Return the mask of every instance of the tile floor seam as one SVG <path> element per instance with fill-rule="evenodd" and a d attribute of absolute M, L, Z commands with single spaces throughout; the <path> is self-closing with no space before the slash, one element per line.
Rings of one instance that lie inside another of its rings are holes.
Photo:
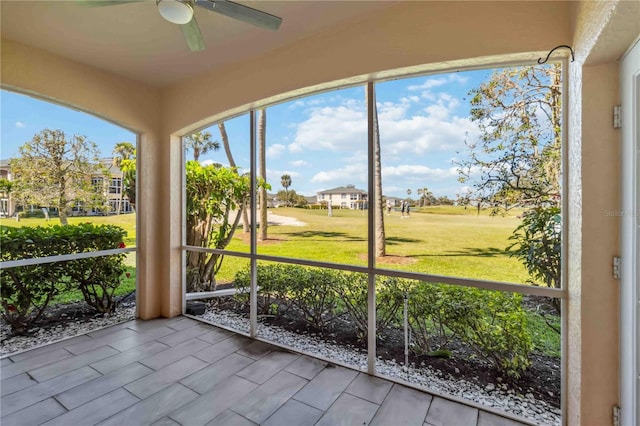
<path fill-rule="evenodd" d="M 120 389 L 122 389 L 126 392 L 128 393 L 135 398 L 138 399 L 138 402 L 136 402 L 136 404 L 138 403 L 145 400 L 147 398 L 140 398 L 138 397 L 134 394 L 125 388 L 126 387 L 121 386 Z M 122 411 L 124 411 L 123 409 Z M 125 409 L 126 411 L 126 408 Z"/>
<path fill-rule="evenodd" d="M 58 394 L 52 395 L 51 398 L 53 399 L 65 409 L 65 413 L 59 414 L 62 415 L 71 411 L 73 411 L 68 409 L 67 409 L 65 405 L 58 399 L 58 395 L 60 395 L 60 393 Z M 58 417 L 57 415 L 56 417 Z"/>
<path fill-rule="evenodd" d="M 254 422 L 250 419 L 240 413 L 236 411 L 231 407 L 228 407 L 227 410 L 231 411 L 236 414 L 242 417 L 251 422 L 255 423 L 257 422 Z M 273 413 L 269 416 L 270 418 L 271 416 Z M 276 409 L 274 412 L 275 414 L 275 411 L 277 411 Z M 268 418 L 264 420 L 266 421 Z"/>
<path fill-rule="evenodd" d="M 345 391 L 342 391 L 336 400 L 325 410 L 320 410 L 325 412 L 325 414 L 329 412 L 334 405 L 339 401 L 341 396 L 346 393 L 347 394 L 355 398 L 377 405 L 378 407 L 376 411 L 372 417 L 373 420 L 373 418 L 380 408 L 382 404 L 374 403 L 376 402 L 369 401 L 364 398 L 354 395 Z M 316 423 L 317 423 L 324 417 L 324 413 L 320 418 Z M 317 410 L 317 407 L 313 407 L 316 408 Z"/>

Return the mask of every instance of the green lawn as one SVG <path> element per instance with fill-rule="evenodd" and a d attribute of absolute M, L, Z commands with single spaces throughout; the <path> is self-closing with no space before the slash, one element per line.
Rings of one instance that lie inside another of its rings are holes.
<path fill-rule="evenodd" d="M 517 259 L 509 257 L 505 249 L 508 245 L 508 238 L 521 220 L 514 216 L 520 212 L 511 212 L 510 217 L 490 216 L 486 210 L 477 215 L 475 209 L 451 206 L 436 206 L 413 209 L 410 218 L 402 218 L 397 211 L 385 216 L 387 258 L 379 260 L 379 268 L 519 283 L 527 283 L 529 277 L 525 269 Z M 262 254 L 365 266 L 367 262 L 367 211 L 333 209 L 333 217 L 327 217 L 327 210 L 312 210 L 292 208 L 269 209 L 272 214 L 294 218 L 307 224 L 303 226 L 270 225 L 268 229 L 269 241 L 258 243 L 258 252 Z M 121 226 L 128 232 L 124 243 L 129 247 L 135 246 L 136 233 L 135 214 L 106 216 L 76 217 L 69 218 L 70 224 L 90 221 L 96 224 L 106 223 Z M 248 260 L 227 256 L 218 277 L 221 282 L 232 280 L 236 271 L 245 266 Z M 13 219 L 0 219 L 0 226 L 48 226 L 59 223 L 57 217 L 48 222 L 37 218 L 25 218 L 18 222 Z M 249 252 L 249 240 L 240 227 L 227 249 L 244 252 Z M 135 266 L 135 257 L 132 252 L 126 261 L 129 266 Z"/>
<path fill-rule="evenodd" d="M 460 207 L 446 206 L 441 209 L 437 207 L 425 208 L 425 211 L 412 210 L 410 218 L 402 218 L 397 211 L 385 216 L 386 245 L 388 258 L 379 260 L 379 268 L 520 283 L 526 283 L 529 277 L 525 269 L 517 259 L 509 257 L 506 251 L 509 237 L 520 221 L 516 216 L 494 217 L 484 212 L 479 216 Z M 363 266 L 367 265 L 367 211 L 361 211 L 333 209 L 333 217 L 327 217 L 327 210 L 311 210 L 291 208 L 270 209 L 271 214 L 292 217 L 305 223 L 305 226 L 287 226 L 271 225 L 268 229 L 268 242 L 258 242 L 258 253 Z M 227 249 L 245 252 L 249 251 L 248 239 L 242 237 L 242 230 L 238 228 L 234 239 Z M 218 277 L 223 281 L 233 278 L 235 258 L 227 257 Z"/>
<path fill-rule="evenodd" d="M 385 216 L 385 225 L 388 257 L 391 264 L 382 259 L 378 266 L 383 268 L 526 284 L 530 277 L 517 259 L 509 257 L 505 249 L 508 245 L 508 238 L 521 220 L 516 216 L 522 212 L 512 212 L 507 216 L 491 216 L 484 210 L 478 216 L 475 210 L 451 206 L 437 206 L 413 209 L 410 218 L 402 218 L 397 211 Z M 311 210 L 292 208 L 269 209 L 271 214 L 290 217 L 306 223 L 302 226 L 269 225 L 268 241 L 258 243 L 258 253 L 363 266 L 367 265 L 367 211 L 333 209 L 333 217 L 327 217 L 327 210 Z M 559 335 L 551 331 L 540 316 L 532 312 L 528 316 L 535 346 L 548 355 L 559 356 Z M 115 224 L 122 227 L 129 233 L 125 242 L 129 247 L 135 246 L 135 214 L 94 217 L 71 217 L 69 224 L 84 222 Z M 217 277 L 219 283 L 232 282 L 236 272 L 248 266 L 249 259 L 227 256 Z M 129 277 L 123 276 L 123 284 L 116 294 L 125 294 L 135 289 L 135 253 L 130 253 L 127 260 Z M 27 218 L 17 222 L 13 219 L 0 219 L 0 226 L 47 226 L 60 223 L 56 217 L 46 223 L 44 219 Z M 249 252 L 249 240 L 239 227 L 228 250 Z M 83 300 L 80 291 L 73 291 L 57 296 L 53 303 L 64 303 Z"/>

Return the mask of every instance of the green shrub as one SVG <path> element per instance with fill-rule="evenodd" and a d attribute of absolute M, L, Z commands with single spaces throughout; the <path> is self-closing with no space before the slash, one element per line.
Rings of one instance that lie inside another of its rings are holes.
<path fill-rule="evenodd" d="M 423 354 L 427 354 L 446 349 L 449 342 L 456 337 L 456 333 L 448 326 L 463 316 L 469 314 L 463 303 L 459 303 L 460 296 L 463 292 L 464 288 L 453 286 L 442 285 L 418 282 L 414 281 L 409 292 L 408 305 L 408 321 L 415 344 L 414 351 Z"/>
<path fill-rule="evenodd" d="M 528 357 L 532 347 L 532 339 L 527 326 L 527 317 L 521 303 L 521 296 L 517 294 L 441 284 L 435 284 L 378 276 L 376 283 L 376 318 L 378 331 L 397 324 L 401 328 L 404 294 L 408 296 L 408 320 L 414 342 L 413 351 L 420 354 L 442 353 L 452 341 L 468 345 L 491 366 L 503 370 L 508 376 L 517 377 L 530 365 Z M 260 288 L 258 303 L 259 312 L 266 315 L 286 315 L 292 319 L 302 319 L 320 331 L 331 321 L 341 314 L 347 314 L 363 338 L 367 335 L 368 325 L 367 295 L 368 289 L 368 278 L 366 274 L 280 264 L 272 264 L 267 266 L 259 266 L 257 272 L 257 283 Z M 248 304 L 249 268 L 236 274 L 235 285 L 241 290 L 236 297 Z"/>
<path fill-rule="evenodd" d="M 114 293 L 121 283 L 120 278 L 125 270 L 124 260 L 127 254 L 123 253 L 107 256 L 74 260 L 67 262 L 67 268 L 66 273 L 69 277 L 71 286 L 78 289 L 82 292 L 85 302 L 101 313 L 109 313 L 115 311 Z M 63 227 L 65 237 L 69 240 L 71 252 L 76 253 L 88 252 L 112 249 L 124 247 L 123 241 L 126 236 L 126 231 L 118 226 L 110 225 L 95 225 L 88 223 L 83 223 L 78 225 Z"/>
<path fill-rule="evenodd" d="M 326 325 L 337 318 L 337 301 L 333 285 L 337 275 L 336 271 L 290 265 L 275 264 L 258 267 L 257 284 L 260 288 L 260 293 L 258 299 L 258 310 L 263 314 L 272 314 L 272 303 L 278 303 L 280 314 L 286 314 L 295 319 L 299 319 L 309 324 L 319 331 L 323 330 Z M 249 286 L 249 271 L 245 270 L 238 273 L 235 278 L 235 288 L 245 288 Z M 248 295 L 246 291 L 242 291 L 237 295 L 241 301 L 248 302 Z"/>
<path fill-rule="evenodd" d="M 346 307 L 347 313 L 357 328 L 361 338 L 366 338 L 368 331 L 368 275 L 360 273 L 341 273 L 336 276 L 333 287 L 336 292 Z M 377 334 L 399 320 L 398 316 L 402 309 L 406 285 L 406 281 L 393 277 L 386 277 L 378 276 L 376 280 L 376 322 Z"/>
<path fill-rule="evenodd" d="M 455 287 L 451 286 L 455 293 L 449 295 L 448 304 L 460 314 L 446 325 L 464 341 L 474 347 L 489 364 L 506 372 L 510 376 L 516 378 L 530 366 L 529 354 L 532 348 L 532 338 L 528 327 L 526 314 L 522 306 L 522 296 L 518 294 L 472 288 Z"/>
<path fill-rule="evenodd" d="M 114 309 L 113 292 L 119 284 L 119 278 L 124 270 L 123 266 L 124 254 L 119 254 L 106 257 L 100 257 L 11 268 L 3 268 L 0 272 L 3 319 L 10 325 L 15 334 L 24 334 L 42 314 L 51 299 L 61 292 L 78 287 L 82 292 L 86 302 L 101 312 L 109 312 Z M 36 258 L 117 248 L 123 246 L 122 240 L 127 233 L 119 227 L 108 225 L 79 224 L 75 225 L 40 227 L 0 227 L 0 243 L 2 247 L 2 261 Z"/>
<path fill-rule="evenodd" d="M 521 303 L 522 297 L 518 294 L 441 284 L 416 283 L 409 292 L 409 322 L 417 350 L 422 353 L 433 353 L 447 348 L 448 344 L 455 339 L 472 347 L 492 367 L 503 370 L 508 376 L 517 377 L 530 365 L 529 357 L 532 347 L 532 338 L 528 327 L 526 314 Z"/>
<path fill-rule="evenodd" d="M 259 266 L 257 269 L 257 284 L 260 288 L 257 302 L 258 310 L 258 314 L 263 315 L 271 314 L 271 305 L 278 302 L 282 307 L 279 311 L 282 315 L 290 305 L 287 299 L 287 289 L 290 276 L 286 265 L 276 264 L 266 266 Z M 250 268 L 245 268 L 235 275 L 234 283 L 237 290 L 236 299 L 242 303 L 248 305 L 249 301 L 250 273 Z"/>
<path fill-rule="evenodd" d="M 513 242 L 507 249 L 511 256 L 519 259 L 532 277 L 543 282 L 545 286 L 553 288 L 561 288 L 561 212 L 559 207 L 537 207 L 525 212 L 522 222 L 508 239 Z M 560 314 L 560 304 L 559 299 L 554 299 L 553 304 L 558 314 Z M 537 285 L 534 281 L 530 280 L 532 284 Z"/>

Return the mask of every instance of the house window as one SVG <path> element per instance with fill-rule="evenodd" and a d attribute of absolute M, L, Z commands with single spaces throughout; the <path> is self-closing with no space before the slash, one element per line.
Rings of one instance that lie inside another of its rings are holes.
<path fill-rule="evenodd" d="M 356 193 L 351 193 L 350 196 L 350 200 L 357 200 L 358 198 L 358 194 Z"/>
<path fill-rule="evenodd" d="M 107 191 L 111 194 L 119 194 L 121 193 L 121 189 L 122 179 L 120 178 L 111 178 L 110 181 L 109 187 L 109 191 Z"/>
<path fill-rule="evenodd" d="M 102 177 L 93 177 L 91 180 L 92 187 L 93 187 L 95 191 L 100 192 L 104 191 L 103 190 L 104 180 Z"/>
<path fill-rule="evenodd" d="M 346 193 L 342 193 L 341 196 L 342 199 L 346 199 L 346 195 L 348 195 Z"/>

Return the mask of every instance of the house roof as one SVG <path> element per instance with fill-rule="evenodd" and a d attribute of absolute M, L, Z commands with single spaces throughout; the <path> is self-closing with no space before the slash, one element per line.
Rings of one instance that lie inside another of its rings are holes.
<path fill-rule="evenodd" d="M 319 191 L 318 194 L 323 194 L 344 193 L 361 193 L 365 194 L 368 192 L 361 189 L 355 188 L 355 186 L 351 185 L 345 185 L 347 186 L 342 186 L 322 191 Z"/>

